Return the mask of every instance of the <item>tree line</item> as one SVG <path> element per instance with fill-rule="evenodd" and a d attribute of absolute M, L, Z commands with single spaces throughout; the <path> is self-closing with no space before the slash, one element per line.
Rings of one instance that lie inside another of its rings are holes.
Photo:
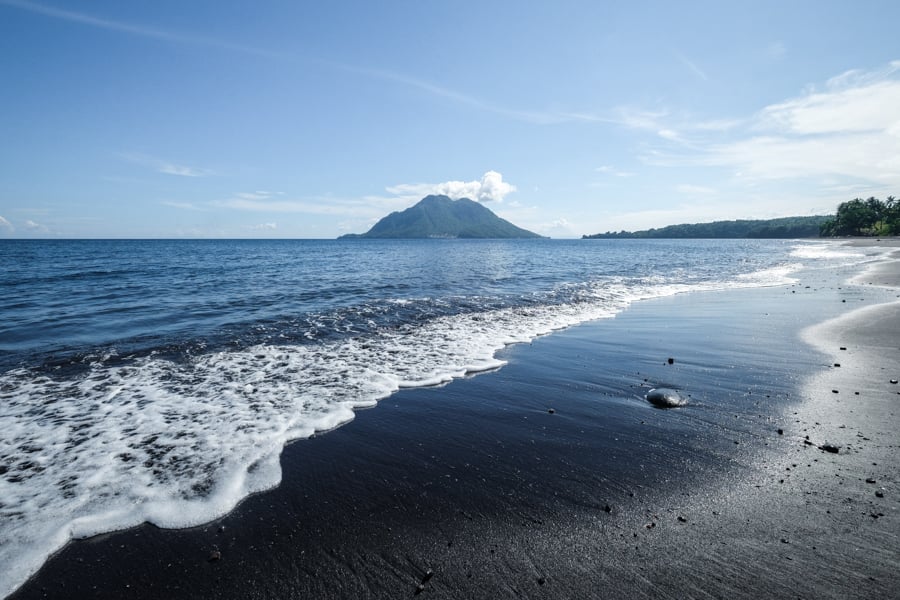
<path fill-rule="evenodd" d="M 900 201 L 893 196 L 888 196 L 885 202 L 872 196 L 865 200 L 858 198 L 842 203 L 838 206 L 836 215 L 822 224 L 820 228 L 820 235 L 824 237 L 849 236 L 881 236 L 900 235 Z"/>
<path fill-rule="evenodd" d="M 703 239 L 728 238 L 793 238 L 818 237 L 822 226 L 832 217 L 826 216 L 806 216 L 802 217 L 791 217 L 762 220 L 743 220 L 721 221 L 706 223 L 680 224 L 646 230 L 609 232 L 583 236 L 583 239 L 635 238 L 644 239 L 674 239 L 697 238 Z"/>

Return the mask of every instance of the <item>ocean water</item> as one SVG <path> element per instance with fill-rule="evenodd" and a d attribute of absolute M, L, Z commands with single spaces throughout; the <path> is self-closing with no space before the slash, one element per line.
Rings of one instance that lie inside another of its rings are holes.
<path fill-rule="evenodd" d="M 610 317 L 643 299 L 693 291 L 788 284 L 798 269 L 875 260 L 878 253 L 824 242 L 757 240 L 684 240 L 162 241 L 0 241 L 0 597 L 10 594 L 67 541 L 149 522 L 165 528 L 199 525 L 225 514 L 249 494 L 276 486 L 281 479 L 279 456 L 285 444 L 351 421 L 355 408 L 371 406 L 401 388 L 444 384 L 455 378 L 503 367 L 495 355 L 498 349 L 586 321 Z"/>

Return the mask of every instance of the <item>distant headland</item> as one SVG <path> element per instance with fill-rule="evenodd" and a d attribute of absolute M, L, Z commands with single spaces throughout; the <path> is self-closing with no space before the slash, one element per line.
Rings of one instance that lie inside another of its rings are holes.
<path fill-rule="evenodd" d="M 455 200 L 443 195 L 429 195 L 413 206 L 402 211 L 392 213 L 378 221 L 369 231 L 363 234 L 347 234 L 338 239 L 423 239 L 436 238 L 497 239 L 540 238 L 540 235 L 521 228 L 499 217 L 483 205 L 467 198 Z"/>
<path fill-rule="evenodd" d="M 656 229 L 599 233 L 592 235 L 584 235 L 582 239 L 627 238 L 667 238 L 671 239 L 690 238 L 791 238 L 818 237 L 822 226 L 833 217 L 827 216 L 809 216 L 805 217 L 790 217 L 766 220 L 737 220 L 702 223 L 672 225 Z"/>

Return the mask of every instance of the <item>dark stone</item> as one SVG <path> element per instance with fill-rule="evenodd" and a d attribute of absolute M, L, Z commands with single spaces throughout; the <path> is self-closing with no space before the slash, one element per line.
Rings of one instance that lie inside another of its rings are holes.
<path fill-rule="evenodd" d="M 208 559 L 210 562 L 214 562 L 220 560 L 221 558 L 221 554 L 219 550 L 214 550 L 210 552 Z"/>
<path fill-rule="evenodd" d="M 783 435 L 783 429 L 779 428 L 777 431 L 777 432 L 779 435 Z"/>
<path fill-rule="evenodd" d="M 659 408 L 669 408 L 682 406 L 687 403 L 686 398 L 681 395 L 678 391 L 668 388 L 656 388 L 649 391 L 646 396 L 647 401 Z"/>
<path fill-rule="evenodd" d="M 826 442 L 818 447 L 822 450 L 831 453 L 839 453 L 840 446 Z"/>
<path fill-rule="evenodd" d="M 548 411 L 549 414 L 553 414 L 555 413 L 555 409 L 551 408 L 549 408 Z"/>
<path fill-rule="evenodd" d="M 674 358 L 669 357 L 667 360 L 667 363 L 670 365 L 674 364 Z"/>
<path fill-rule="evenodd" d="M 883 491 L 879 490 L 878 489 L 875 493 L 876 497 L 881 498 L 885 497 Z"/>
<path fill-rule="evenodd" d="M 876 482 L 877 481 L 873 478 L 867 478 L 865 481 L 870 484 L 875 484 Z"/>

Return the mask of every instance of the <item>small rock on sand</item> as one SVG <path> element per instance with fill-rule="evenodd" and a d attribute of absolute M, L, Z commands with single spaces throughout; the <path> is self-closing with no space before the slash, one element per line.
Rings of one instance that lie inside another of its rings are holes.
<path fill-rule="evenodd" d="M 687 403 L 687 399 L 677 391 L 669 388 L 656 388 L 650 390 L 646 396 L 647 401 L 659 408 L 669 408 L 682 406 Z"/>

